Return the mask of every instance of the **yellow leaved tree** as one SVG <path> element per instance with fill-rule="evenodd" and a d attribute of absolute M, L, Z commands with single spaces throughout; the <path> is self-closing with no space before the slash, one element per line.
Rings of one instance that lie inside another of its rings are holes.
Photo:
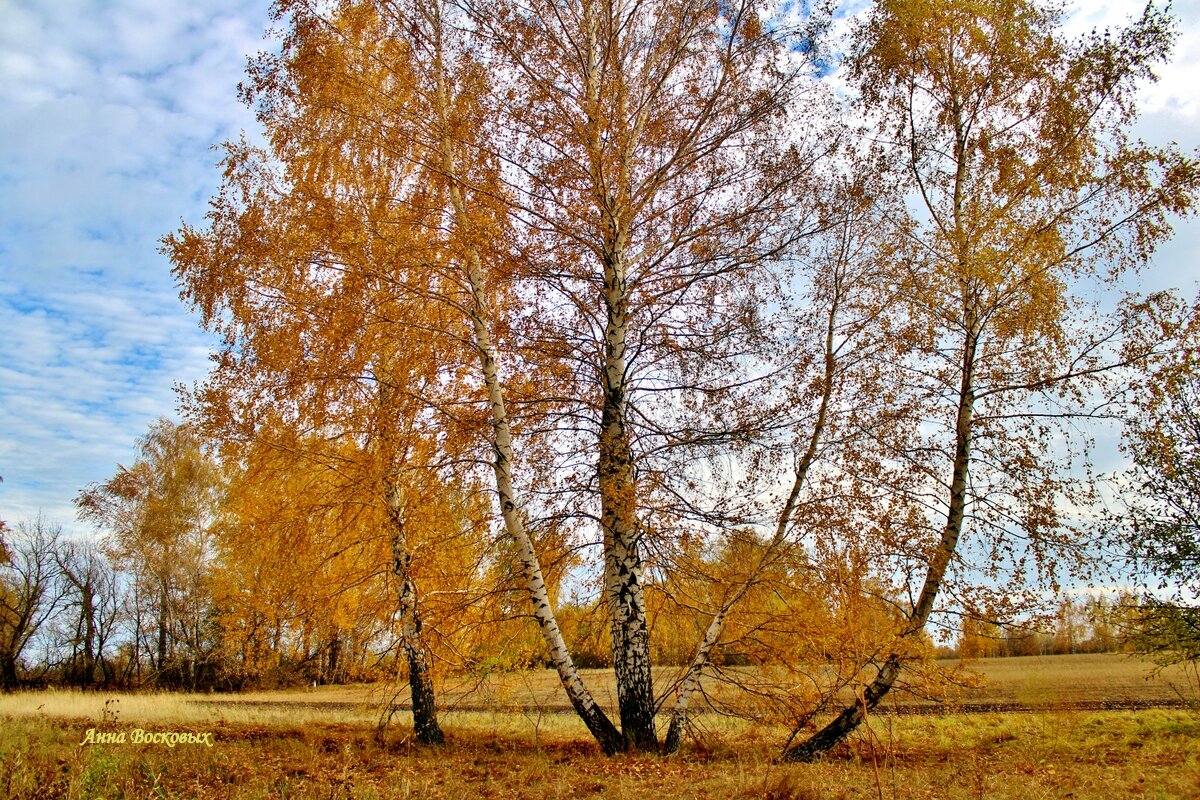
<path fill-rule="evenodd" d="M 997 600 L 1033 597 L 1025 582 L 1035 574 L 1054 587 L 1056 572 L 1084 562 L 1083 538 L 1061 511 L 1069 501 L 1083 504 L 1088 486 L 1070 480 L 1048 445 L 1061 420 L 1086 411 L 1090 396 L 1124 359 L 1113 345 L 1121 320 L 1105 320 L 1083 291 L 1145 261 L 1169 230 L 1168 215 L 1192 211 L 1200 183 L 1197 161 L 1175 150 L 1152 148 L 1130 139 L 1136 83 L 1166 56 L 1172 37 L 1171 19 L 1152 9 L 1123 30 L 1068 41 L 1060 31 L 1061 11 L 1026 0 L 883 0 L 868 13 L 856 32 L 848 63 L 875 136 L 886 143 L 911 211 L 894 218 L 890 236 L 912 243 L 914 257 L 900 263 L 892 280 L 918 330 L 906 357 L 908 390 L 925 422 L 926 446 L 906 453 L 906 481 L 894 488 L 900 507 L 923 509 L 895 527 L 889 542 L 915 580 L 902 628 L 859 701 L 849 705 L 816 734 L 786 751 L 787 760 L 811 760 L 848 734 L 894 685 L 907 659 L 908 643 L 920 640 L 946 588 L 968 594 L 972 569 L 983 574 Z"/>

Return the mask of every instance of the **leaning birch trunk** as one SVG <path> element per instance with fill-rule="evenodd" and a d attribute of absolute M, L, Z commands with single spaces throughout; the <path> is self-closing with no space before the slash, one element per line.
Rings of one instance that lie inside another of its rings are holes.
<path fill-rule="evenodd" d="M 777 520 L 776 530 L 754 569 L 748 573 L 749 577 L 727 596 L 712 617 L 680 683 L 663 748 L 665 753 L 676 753 L 680 748 L 691 698 L 699 687 L 704 667 L 708 665 L 712 650 L 720 640 L 728 614 L 753 587 L 758 573 L 783 545 L 786 539 L 787 529 L 809 471 L 815 459 L 821 438 L 825 430 L 829 407 L 833 392 L 836 366 L 835 347 L 835 335 L 839 302 L 836 295 L 829 312 L 824 345 L 824 370 L 821 397 L 816 418 L 805 451 L 797 465 L 792 486 Z"/>
<path fill-rule="evenodd" d="M 411 558 L 406 538 L 406 519 L 400 492 L 393 477 L 388 482 L 386 499 L 389 520 L 392 530 L 392 571 L 397 583 L 397 595 L 401 628 L 400 643 L 407 661 L 413 721 L 414 737 L 423 744 L 439 745 L 444 743 L 444 735 L 438 722 L 434 688 L 428 662 L 421 638 L 421 621 L 416 589 L 410 570 Z"/>
<path fill-rule="evenodd" d="M 467 306 L 474 341 L 487 394 L 492 428 L 493 470 L 502 517 L 506 532 L 514 543 L 533 609 L 533 615 L 540 628 L 552 663 L 574 709 L 607 755 L 625 750 L 624 738 L 589 692 L 572 660 L 554 612 L 537 553 L 523 519 L 512 481 L 513 448 L 500 375 L 489 323 L 490 314 L 479 251 L 473 244 L 468 207 L 458 179 L 458 166 L 449 124 L 449 102 L 441 40 L 441 20 L 436 2 L 426 8 L 433 31 L 437 113 L 439 126 L 436 138 L 442 161 L 442 171 L 448 182 L 455 229 L 465 244 L 462 255 L 470 296 Z"/>
<path fill-rule="evenodd" d="M 506 531 L 514 542 L 532 604 L 534 617 L 541 629 L 550 657 L 573 707 L 607 755 L 625 750 L 624 738 L 593 699 L 572 660 L 555 616 L 538 557 L 518 506 L 512 481 L 512 443 L 494 351 L 486 322 L 481 269 L 477 253 L 471 253 L 468 273 L 473 301 L 470 314 L 474 329 L 474 335 L 489 401 L 493 432 L 493 468 L 498 496 Z"/>
<path fill-rule="evenodd" d="M 974 377 L 979 331 L 973 316 L 969 314 L 964 343 L 960 390 L 956 420 L 956 444 L 947 517 L 940 542 L 933 554 L 925 581 L 901 637 L 902 641 L 915 639 L 924 630 L 960 537 L 964 519 L 974 405 Z M 903 658 L 898 648 L 885 661 L 875 678 L 854 705 L 849 706 L 823 728 L 807 740 L 787 749 L 782 756 L 784 761 L 805 762 L 818 758 L 854 731 L 892 688 L 901 670 Z"/>

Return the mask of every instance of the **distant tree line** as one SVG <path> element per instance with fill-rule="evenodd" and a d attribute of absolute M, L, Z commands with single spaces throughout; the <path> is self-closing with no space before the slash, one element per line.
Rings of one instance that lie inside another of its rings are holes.
<path fill-rule="evenodd" d="M 340 681 L 372 675 L 349 654 L 339 659 L 341 644 L 302 635 L 279 639 L 271 668 L 249 668 L 219 621 L 220 613 L 202 587 L 212 576 L 177 572 L 179 577 L 201 579 L 191 585 L 169 586 L 166 591 L 147 591 L 148 575 L 122 569 L 106 542 L 66 537 L 59 526 L 40 519 L 16 524 L 8 540 L 9 561 L 0 566 L 0 684 L 4 690 L 52 685 L 86 688 L 160 688 L 190 690 L 236 689 L 254 686 L 275 686 L 312 681 Z"/>
<path fill-rule="evenodd" d="M 1148 608 L 1143 598 L 1133 592 L 1124 592 L 1110 598 L 1104 595 L 1062 598 L 1052 618 L 1028 623 L 1002 622 L 982 616 L 965 616 L 955 646 L 939 651 L 941 655 L 971 659 L 976 658 L 1093 653 L 1141 653 L 1146 651 Z"/>
<path fill-rule="evenodd" d="M 296 624 L 285 624 L 280 614 L 266 614 L 266 605 L 277 601 L 283 587 L 265 582 L 240 587 L 254 600 L 241 607 L 225 588 L 242 580 L 220 556 L 222 534 L 214 528 L 207 531 L 208 545 L 184 559 L 184 541 L 170 542 L 175 554 L 156 563 L 121 551 L 113 538 L 65 537 L 60 527 L 41 518 L 0 529 L 0 678 L 5 691 L 24 686 L 57 685 L 84 688 L 165 688 L 189 690 L 229 690 L 390 679 L 404 669 L 396 660 L 396 634 L 387 627 L 392 611 L 385 601 L 348 625 L 336 605 L 306 604 Z M 1062 597 L 1053 616 L 1024 623 L 1000 620 L 1001 614 L 964 614 L 954 644 L 930 649 L 935 656 L 965 659 L 1089 653 L 1133 653 L 1194 660 L 1197 637 L 1188 609 L 1129 591 L 1110 596 Z M 490 621 L 479 615 L 476 626 L 460 624 L 455 646 L 439 654 L 456 669 L 486 671 L 547 666 L 536 641 L 525 629 L 520 615 L 505 610 L 503 585 L 489 592 L 497 600 Z M 564 599 L 558 612 L 574 659 L 581 668 L 612 666 L 600 602 Z M 773 666 L 786 658 L 787 633 L 772 644 L 760 629 L 732 638 L 713 658 L 718 666 Z M 665 666 L 687 664 L 691 623 L 678 614 L 656 613 L 657 645 L 653 663 Z M 159 421 L 150 436 L 192 437 L 187 428 Z M 652 609 L 661 610 L 663 589 L 650 584 Z M 873 606 L 881 620 L 888 616 L 883 600 Z M 771 586 L 775 593 L 788 581 L 780 579 Z M 769 605 L 757 609 L 764 617 L 773 613 Z M 203 458 L 199 449 L 183 451 Z"/>

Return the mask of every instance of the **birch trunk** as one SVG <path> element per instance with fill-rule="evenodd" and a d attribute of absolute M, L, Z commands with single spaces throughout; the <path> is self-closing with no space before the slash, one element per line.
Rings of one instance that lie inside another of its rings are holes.
<path fill-rule="evenodd" d="M 493 469 L 501 511 L 506 531 L 517 547 L 517 553 L 533 609 L 533 614 L 542 632 L 550 658 L 573 707 L 607 755 L 626 750 L 625 740 L 590 694 L 571 658 L 553 609 L 538 557 L 518 506 L 512 480 L 512 442 L 494 350 L 486 320 L 487 307 L 483 292 L 482 271 L 477 253 L 473 252 L 468 257 L 470 265 L 468 272 L 472 296 L 471 315 L 475 342 L 488 395 L 493 433 Z"/>
<path fill-rule="evenodd" d="M 639 531 L 634 467 L 627 423 L 626 339 L 628 323 L 625 264 L 618 244 L 617 252 L 605 262 L 605 301 L 607 316 L 604 347 L 603 398 L 599 444 L 598 476 L 605 561 L 605 592 L 610 618 L 612 649 L 621 724 L 627 746 L 637 750 L 657 750 L 658 744 L 654 721 L 654 702 L 647 618 L 642 583 L 643 565 L 639 547 Z"/>
<path fill-rule="evenodd" d="M 435 2 L 427 7 L 434 43 L 437 115 L 440 125 L 436 140 L 440 152 L 442 172 L 447 179 L 455 230 L 464 244 L 461 256 L 470 294 L 467 306 L 473 337 L 487 394 L 492 429 L 493 469 L 499 504 L 506 532 L 516 546 L 518 559 L 533 609 L 533 615 L 542 633 L 550 659 L 574 709 L 607 755 L 626 750 L 624 738 L 589 692 L 574 664 L 556 618 L 537 553 L 524 521 L 514 488 L 512 475 L 513 453 L 512 438 L 490 324 L 490 313 L 480 253 L 473 243 L 469 210 L 460 184 L 458 163 L 449 126 L 449 96 L 443 59 L 439 8 Z"/>
<path fill-rule="evenodd" d="M 388 481 L 387 500 L 389 521 L 392 528 L 392 570 L 397 582 L 397 597 L 401 624 L 400 643 L 407 661 L 413 721 L 414 737 L 423 744 L 439 745 L 444 743 L 444 735 L 438 722 L 435 696 L 428 662 L 421 638 L 421 621 L 416 588 L 410 572 L 411 557 L 406 540 L 406 523 L 399 489 L 393 480 Z"/>
<path fill-rule="evenodd" d="M 797 465 L 793 483 L 777 520 L 777 527 L 756 567 L 748 573 L 750 577 L 727 596 L 711 619 L 682 679 L 671 717 L 663 749 L 668 754 L 677 752 L 681 745 L 691 698 L 699 687 L 704 668 L 708 663 L 713 649 L 721 638 L 728 613 L 738 604 L 754 585 L 755 577 L 785 542 L 787 529 L 826 427 L 829 407 L 833 392 L 836 366 L 835 349 L 835 336 L 839 303 L 836 296 L 831 306 L 825 332 L 823 381 L 817 416 L 805 451 Z"/>
<path fill-rule="evenodd" d="M 901 639 L 910 640 L 920 635 L 927 622 L 961 535 L 965 512 L 975 394 L 975 371 L 979 328 L 969 313 L 964 342 L 960 389 L 956 419 L 956 444 L 947 516 L 941 539 L 932 557 L 925 581 Z M 784 761 L 807 762 L 818 758 L 856 729 L 892 688 L 901 670 L 903 658 L 898 651 L 888 656 L 876 677 L 855 704 L 846 708 L 822 729 L 808 739 L 786 750 L 781 757 Z"/>

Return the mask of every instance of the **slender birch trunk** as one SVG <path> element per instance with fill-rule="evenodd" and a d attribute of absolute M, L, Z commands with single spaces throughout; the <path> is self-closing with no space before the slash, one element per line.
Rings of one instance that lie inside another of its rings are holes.
<path fill-rule="evenodd" d="M 962 322 L 962 358 L 959 369 L 960 384 L 955 421 L 955 446 L 946 520 L 940 541 L 932 554 L 926 578 L 898 644 L 916 639 L 923 632 L 961 535 L 965 512 L 975 398 L 975 371 L 982 328 L 970 279 L 972 258 L 964 212 L 964 202 L 968 168 L 967 147 L 970 126 L 965 120 L 961 103 L 956 96 L 951 103 L 954 122 L 953 156 L 956 166 L 954 178 L 950 235 L 956 263 L 960 271 L 960 318 Z M 893 687 L 904 661 L 898 646 L 884 662 L 875 678 L 855 704 L 846 708 L 822 729 L 808 739 L 785 750 L 781 759 L 796 762 L 811 761 L 827 751 L 856 729 Z M 934 213 L 925 195 L 926 206 Z"/>
<path fill-rule="evenodd" d="M 835 296 L 828 316 L 824 346 L 824 371 L 818 411 L 805 451 L 797 465 L 793 482 L 777 521 L 776 529 L 755 568 L 748 573 L 749 577 L 727 596 L 712 617 L 681 681 L 673 708 L 663 749 L 665 753 L 676 753 L 680 748 L 691 698 L 699 687 L 704 668 L 709 662 L 712 650 L 720 640 L 728 614 L 754 586 L 761 571 L 785 542 L 788 527 L 826 427 L 829 405 L 832 398 L 836 367 L 835 342 L 839 298 Z"/>
<path fill-rule="evenodd" d="M 506 532 L 514 543 L 533 609 L 533 615 L 540 628 L 552 663 L 574 709 L 607 755 L 626 750 L 625 740 L 586 687 L 572 659 L 556 618 L 537 553 L 524 521 L 512 479 L 513 449 L 500 372 L 490 327 L 490 314 L 481 256 L 472 239 L 470 213 L 460 184 L 458 165 L 449 125 L 449 101 L 442 47 L 440 10 L 434 2 L 427 7 L 433 29 L 437 114 L 440 125 L 436 140 L 440 151 L 442 172 L 448 181 L 454 225 L 463 245 L 462 259 L 470 295 L 467 307 L 482 377 L 486 388 L 492 428 L 493 470 L 501 513 Z"/>
<path fill-rule="evenodd" d="M 417 588 L 411 574 L 412 557 L 409 544 L 402 471 L 405 463 L 404 442 L 397 433 L 397 422 L 405 412 L 396 406 L 395 389 L 403 376 L 396 373 L 389 356 L 381 355 L 375 365 L 376 370 L 380 457 L 383 466 L 382 491 L 390 536 L 392 555 L 392 573 L 396 581 L 397 603 L 400 624 L 399 643 L 407 662 L 414 736 L 418 742 L 428 745 L 444 744 L 444 735 L 438 722 L 435 692 L 423 639 Z"/>
<path fill-rule="evenodd" d="M 964 340 L 960 388 L 956 419 L 956 444 L 947 516 L 941 539 L 933 554 L 923 587 L 909 616 L 908 625 L 899 638 L 903 641 L 915 639 L 924 629 L 962 532 L 965 510 L 975 396 L 975 367 L 980 331 L 972 314 L 968 313 Z M 856 729 L 892 688 L 901 670 L 903 658 L 898 647 L 885 661 L 875 678 L 855 704 L 848 707 L 812 737 L 786 750 L 781 757 L 784 761 L 805 762 L 818 758 Z M 964 299 L 964 305 L 969 305 L 969 299 Z"/>
<path fill-rule="evenodd" d="M 412 710 L 414 735 L 418 742 L 429 745 L 444 744 L 444 736 L 438 721 L 435 694 L 428 662 L 421 638 L 421 621 L 416 588 L 410 572 L 411 557 L 406 538 L 406 522 L 400 490 L 393 476 L 387 480 L 387 506 L 390 525 L 392 529 L 392 571 L 397 583 L 397 598 L 401 623 L 400 642 L 407 661 Z"/>

